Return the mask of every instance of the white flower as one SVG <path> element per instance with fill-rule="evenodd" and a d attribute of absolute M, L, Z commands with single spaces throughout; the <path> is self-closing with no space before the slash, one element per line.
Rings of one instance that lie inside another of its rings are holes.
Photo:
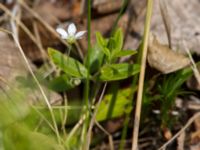
<path fill-rule="evenodd" d="M 76 43 L 74 42 L 78 39 L 81 39 L 82 37 L 86 32 L 87 31 L 83 31 L 77 32 L 77 31 L 76 27 L 74 23 L 71 23 L 68 27 L 67 31 L 62 28 L 57 28 L 56 31 L 60 34 L 63 39 L 66 39 L 69 44 L 71 44 Z"/>

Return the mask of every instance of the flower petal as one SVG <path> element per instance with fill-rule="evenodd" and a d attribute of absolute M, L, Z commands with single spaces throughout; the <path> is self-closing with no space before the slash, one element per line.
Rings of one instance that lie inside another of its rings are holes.
<path fill-rule="evenodd" d="M 70 36 L 74 36 L 77 30 L 75 25 L 76 24 L 72 23 L 68 26 L 68 33 Z"/>
<path fill-rule="evenodd" d="M 56 31 L 60 34 L 63 39 L 67 39 L 69 35 L 68 34 L 63 28 L 57 28 Z"/>
<path fill-rule="evenodd" d="M 75 38 L 77 39 L 81 39 L 82 37 L 86 32 L 87 31 L 81 31 L 77 33 L 76 32 Z"/>

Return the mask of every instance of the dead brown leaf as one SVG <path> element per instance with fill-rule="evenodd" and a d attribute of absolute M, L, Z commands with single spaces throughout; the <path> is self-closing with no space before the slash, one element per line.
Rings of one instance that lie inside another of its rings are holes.
<path fill-rule="evenodd" d="M 190 63 L 190 62 L 189 58 L 182 54 L 174 51 L 170 49 L 167 45 L 164 45 L 160 43 L 159 42 L 152 34 L 149 39 L 148 52 L 148 62 L 150 65 L 152 67 L 156 69 L 165 74 L 167 74 L 176 71 L 185 67 L 189 65 Z"/>
<path fill-rule="evenodd" d="M 163 134 L 166 140 L 170 140 L 172 138 L 172 134 L 169 128 L 164 128 L 163 130 Z"/>

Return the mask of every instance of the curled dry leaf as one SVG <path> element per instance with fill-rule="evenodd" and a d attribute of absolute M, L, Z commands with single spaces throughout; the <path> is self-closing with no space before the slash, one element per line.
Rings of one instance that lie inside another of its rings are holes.
<path fill-rule="evenodd" d="M 172 133 L 169 128 L 163 128 L 163 136 L 164 136 L 166 140 L 170 140 L 172 137 L 173 136 Z"/>
<path fill-rule="evenodd" d="M 148 60 L 149 65 L 154 68 L 165 74 L 167 74 L 176 71 L 185 67 L 189 65 L 190 63 L 190 62 L 189 58 L 182 54 L 174 51 L 170 49 L 167 45 L 164 45 L 160 43 L 159 42 L 153 35 L 150 35 L 149 39 L 148 52 L 147 58 Z"/>

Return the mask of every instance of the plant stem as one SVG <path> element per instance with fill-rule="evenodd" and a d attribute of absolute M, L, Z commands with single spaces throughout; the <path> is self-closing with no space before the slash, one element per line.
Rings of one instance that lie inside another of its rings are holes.
<path fill-rule="evenodd" d="M 99 99 L 97 103 L 92 117 L 90 123 L 87 135 L 87 138 L 88 140 L 85 147 L 85 150 L 89 150 L 91 139 L 92 129 L 95 122 L 96 115 L 98 111 L 100 104 L 102 100 L 107 86 L 107 81 L 104 85 L 102 92 Z"/>
<path fill-rule="evenodd" d="M 84 58 L 83 52 L 82 52 L 78 42 L 76 42 L 75 45 L 78 53 L 82 61 Z"/>
<path fill-rule="evenodd" d="M 123 150 L 124 149 L 125 141 L 127 135 L 128 125 L 130 119 L 130 115 L 129 117 L 130 113 L 127 113 L 125 117 L 125 119 L 122 131 L 122 137 L 121 135 L 119 150 Z"/>
<path fill-rule="evenodd" d="M 139 82 L 138 89 L 137 98 L 135 114 L 134 126 L 133 133 L 132 146 L 132 150 L 137 150 L 138 148 L 138 141 L 139 127 L 141 111 L 142 99 L 143 92 L 144 80 L 145 75 L 146 61 L 147 54 L 148 40 L 150 28 L 151 17 L 152 13 L 153 4 L 153 0 L 148 0 L 147 5 L 147 11 L 145 24 L 144 35 L 142 49 L 141 67 L 139 78 Z"/>
<path fill-rule="evenodd" d="M 124 0 L 122 6 L 122 8 L 121 8 L 116 20 L 115 21 L 113 27 L 111 31 L 111 36 L 113 36 L 114 32 L 115 32 L 119 21 L 122 16 L 125 9 L 129 1 L 130 0 Z"/>
<path fill-rule="evenodd" d="M 62 128 L 64 136 L 65 138 L 67 136 L 67 132 L 66 131 L 65 126 L 67 122 L 68 113 L 68 109 L 65 107 L 63 111 L 63 115 L 64 113 L 62 120 Z M 64 93 L 64 99 L 63 97 L 64 101 L 64 106 L 68 106 L 68 100 L 67 95 L 68 94 Z"/>
<path fill-rule="evenodd" d="M 122 131 L 122 134 L 120 142 L 120 149 L 118 150 L 122 150 L 124 149 L 124 145 L 127 134 L 129 122 L 130 121 L 130 117 L 131 111 L 130 112 L 126 114 L 124 123 Z M 135 93 L 138 87 L 137 86 L 137 82 L 139 78 L 139 75 L 135 75 L 133 78 L 132 84 L 131 85 L 131 89 L 132 89 L 130 93 L 130 96 L 129 96 L 131 100 L 133 100 L 135 95 Z M 140 64 L 141 56 L 142 55 L 141 44 L 138 49 L 138 51 L 137 58 L 135 63 L 138 64 Z M 132 103 L 132 110 L 134 105 L 134 100 Z"/>
<path fill-rule="evenodd" d="M 86 135 L 87 137 L 86 133 L 90 120 L 90 105 L 89 101 L 90 81 L 90 64 L 89 66 L 91 51 L 91 0 L 88 0 L 87 3 L 87 24 L 88 36 L 87 41 L 88 39 L 88 50 L 86 59 L 85 63 L 85 67 L 86 66 L 88 70 L 87 77 L 85 84 L 84 91 L 84 101 L 86 106 L 86 110 L 85 115 L 86 113 L 86 117 L 83 127 L 82 134 L 82 138 L 83 138 L 85 139 L 82 139 L 83 145 L 83 149 L 85 146 L 85 145 L 87 142 Z"/>
<path fill-rule="evenodd" d="M 88 35 L 87 39 L 88 41 L 87 45 L 88 47 L 88 51 L 86 61 L 86 65 L 90 71 L 90 69 L 89 64 L 91 52 L 91 0 L 88 0 L 87 5 L 88 5 L 87 8 L 88 9 L 87 16 L 87 28 L 88 32 L 87 30 Z"/>

